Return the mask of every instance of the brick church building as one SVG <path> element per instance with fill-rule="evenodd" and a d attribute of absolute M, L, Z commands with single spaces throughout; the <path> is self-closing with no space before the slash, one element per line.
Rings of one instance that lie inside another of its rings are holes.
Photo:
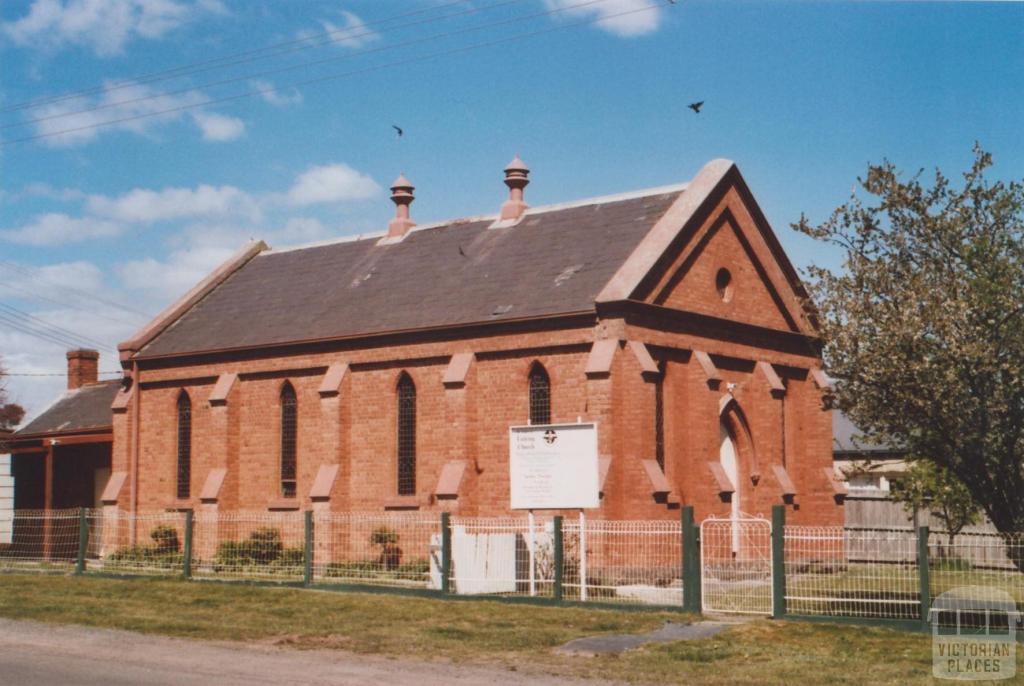
<path fill-rule="evenodd" d="M 597 422 L 602 504 L 593 518 L 676 519 L 680 503 L 695 505 L 697 515 L 767 514 L 773 504 L 787 504 L 792 523 L 843 524 L 841 500 L 831 467 L 831 418 L 813 314 L 806 309 L 804 288 L 734 164 L 720 159 L 707 164 L 689 183 L 531 209 L 523 199 L 529 171 L 517 157 L 505 171 L 509 196 L 497 214 L 417 227 L 410 215 L 414 187 L 402 176 L 392 186 L 396 214 L 383 233 L 280 251 L 250 243 L 119 348 L 127 380 L 113 401 L 111 476 L 102 495 L 104 503 L 137 512 L 169 509 L 294 510 L 316 507 L 339 511 L 430 510 L 482 516 L 509 514 L 509 426 L 589 421 Z"/>

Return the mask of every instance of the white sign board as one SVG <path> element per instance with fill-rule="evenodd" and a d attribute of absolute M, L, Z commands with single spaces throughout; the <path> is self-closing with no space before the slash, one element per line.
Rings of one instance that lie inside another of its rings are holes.
<path fill-rule="evenodd" d="M 510 427 L 510 477 L 512 509 L 585 509 L 599 507 L 599 480 L 597 426 L 593 422 L 576 424 L 542 425 Z"/>

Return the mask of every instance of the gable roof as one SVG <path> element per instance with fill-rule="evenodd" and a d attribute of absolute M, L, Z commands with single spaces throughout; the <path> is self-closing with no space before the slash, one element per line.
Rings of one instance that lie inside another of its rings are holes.
<path fill-rule="evenodd" d="M 477 324 L 596 312 L 598 302 L 607 302 L 612 295 L 624 300 L 658 254 L 658 249 L 681 229 L 734 169 L 732 161 L 716 160 L 706 165 L 690 183 L 531 209 L 511 226 L 495 225 L 496 216 L 462 219 L 413 229 L 399 241 L 381 241 L 379 235 L 274 251 L 259 243 L 250 244 L 121 347 L 123 359 L 172 356 Z"/>
<path fill-rule="evenodd" d="M 411 231 L 401 242 L 380 246 L 376 237 L 288 250 L 263 252 L 249 260 L 191 309 L 141 349 L 140 357 L 169 355 L 466 324 L 593 311 L 596 296 L 652 226 L 685 190 L 680 186 L 622 199 L 599 199 L 587 204 L 530 209 L 514 227 L 490 230 L 493 218 L 454 222 Z"/>
<path fill-rule="evenodd" d="M 59 400 L 25 426 L 13 434 L 12 438 L 17 439 L 56 433 L 64 434 L 85 431 L 94 431 L 113 427 L 111 405 L 120 387 L 119 381 L 107 381 L 83 386 L 68 392 Z"/>

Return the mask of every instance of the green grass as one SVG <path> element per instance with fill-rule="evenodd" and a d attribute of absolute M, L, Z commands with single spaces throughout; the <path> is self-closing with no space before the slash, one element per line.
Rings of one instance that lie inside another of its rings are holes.
<path fill-rule="evenodd" d="M 683 621 L 690 618 L 680 613 L 535 606 L 489 601 L 457 601 L 368 593 L 343 593 L 229 584 L 159 580 L 0 574 L 0 617 L 111 628 L 190 638 L 271 643 L 298 648 L 333 648 L 407 658 L 493 664 L 524 671 L 618 679 L 649 683 L 758 684 L 806 683 L 861 684 L 869 677 L 874 684 L 931 684 L 930 636 L 883 629 L 756 620 L 709 639 L 653 645 L 617 656 L 590 658 L 557 655 L 552 649 L 574 638 L 605 633 L 642 633 L 657 628 L 666 620 Z"/>

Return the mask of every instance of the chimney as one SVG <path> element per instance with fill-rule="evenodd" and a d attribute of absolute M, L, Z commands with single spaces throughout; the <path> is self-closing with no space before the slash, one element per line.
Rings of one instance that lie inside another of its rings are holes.
<path fill-rule="evenodd" d="M 517 154 L 505 169 L 505 178 L 504 182 L 510 190 L 509 199 L 501 206 L 500 221 L 519 219 L 528 207 L 523 199 L 524 189 L 529 183 L 528 175 L 530 171 Z"/>
<path fill-rule="evenodd" d="M 75 349 L 67 352 L 67 390 L 75 390 L 84 385 L 98 382 L 98 366 L 99 352 L 91 349 Z"/>
<path fill-rule="evenodd" d="M 414 199 L 414 187 L 401 173 L 398 178 L 392 183 L 391 188 L 392 193 L 391 198 L 396 206 L 396 217 L 389 222 L 387 238 L 394 239 L 403 237 L 415 224 L 410 218 L 410 212 L 409 207 Z"/>

